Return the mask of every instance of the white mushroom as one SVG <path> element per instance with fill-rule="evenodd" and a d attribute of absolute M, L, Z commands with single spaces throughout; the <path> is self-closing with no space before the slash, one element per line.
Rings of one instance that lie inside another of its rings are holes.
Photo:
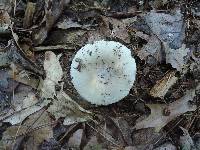
<path fill-rule="evenodd" d="M 129 94 L 129 92 L 135 80 L 136 70 L 136 66 L 135 59 L 131 55 L 131 51 L 127 47 L 123 45 L 118 42 L 112 41 L 107 41 L 101 40 L 103 41 L 97 41 L 92 44 L 88 44 L 81 48 L 76 54 L 72 62 L 71 66 L 70 75 L 71 73 L 72 82 L 75 88 L 82 97 L 93 104 L 100 105 L 106 105 L 111 104 L 117 102 Z"/>

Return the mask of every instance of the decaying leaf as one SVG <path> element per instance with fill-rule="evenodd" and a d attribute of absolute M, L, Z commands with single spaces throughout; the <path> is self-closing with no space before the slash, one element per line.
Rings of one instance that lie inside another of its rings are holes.
<path fill-rule="evenodd" d="M 102 16 L 103 22 L 105 23 L 108 36 L 120 39 L 127 43 L 130 43 L 130 38 L 128 32 L 128 26 L 130 26 L 130 24 L 136 20 L 136 18 L 132 18 L 122 19 L 121 20 L 112 18 L 110 17 L 106 17 Z"/>
<path fill-rule="evenodd" d="M 59 45 L 57 46 L 61 45 L 65 45 L 64 47 L 68 49 L 67 47 L 69 47 L 69 49 L 74 49 L 74 50 L 81 46 L 85 44 L 86 40 L 87 32 L 91 32 L 89 31 L 88 31 L 80 29 L 75 29 L 77 30 L 62 30 L 62 32 L 58 31 L 52 31 L 50 35 L 48 37 L 45 42 L 50 43 L 51 43 L 52 47 L 54 44 L 54 46 Z M 90 31 L 93 32 L 95 31 Z"/>
<path fill-rule="evenodd" d="M 46 38 L 49 31 L 52 27 L 56 20 L 58 19 L 62 12 L 64 8 L 70 1 L 68 0 L 55 0 L 51 1 L 47 0 L 46 2 L 45 0 L 45 5 L 44 10 L 45 8 L 45 14 L 42 22 L 46 22 L 45 24 L 38 29 L 36 30 L 32 33 L 33 41 L 35 44 L 36 45 L 41 44 Z M 39 1 L 38 3 L 40 3 Z"/>
<path fill-rule="evenodd" d="M 183 15 L 181 14 L 180 10 L 176 10 L 174 14 L 173 15 L 169 14 L 162 13 L 158 13 L 154 11 L 148 12 L 146 16 L 145 14 L 145 20 L 147 24 L 155 35 L 163 42 L 166 42 L 170 48 L 175 49 L 180 48 L 185 37 L 185 27 L 183 19 Z"/>
<path fill-rule="evenodd" d="M 13 108 L 8 111 L 7 114 L 1 117 L 1 120 L 4 120 L 4 122 L 9 122 L 14 125 L 15 124 L 17 124 L 21 122 L 27 117 L 33 113 L 37 111 L 38 111 L 43 108 L 43 105 L 37 105 L 38 101 L 38 99 L 33 91 L 31 91 L 31 89 L 25 86 L 26 87 L 22 87 L 22 89 L 13 95 L 12 106 Z"/>
<path fill-rule="evenodd" d="M 142 145 L 131 146 L 127 146 L 123 149 L 126 150 L 153 150 L 153 145 L 152 144 L 148 145 L 146 145 L 142 144 Z"/>
<path fill-rule="evenodd" d="M 53 82 L 58 83 L 59 80 L 60 82 L 63 75 L 63 72 L 59 62 L 59 60 L 61 56 L 61 55 L 56 56 L 53 52 L 49 51 L 48 50 L 45 54 L 44 67 L 45 72 L 46 70 L 46 78 L 48 78 L 50 80 L 55 81 Z"/>
<path fill-rule="evenodd" d="M 54 96 L 55 94 L 55 86 L 58 85 L 58 82 L 61 81 L 62 75 L 63 77 L 63 72 L 59 62 L 61 55 L 56 56 L 53 52 L 49 51 L 48 50 L 45 54 L 44 67 L 44 69 L 46 73 L 46 78 L 42 81 L 41 93 L 42 91 L 41 96 L 44 98 L 50 98 Z"/>
<path fill-rule="evenodd" d="M 72 18 L 64 17 L 66 18 L 62 18 L 62 20 L 57 23 L 56 26 L 56 27 L 60 29 L 64 29 L 67 30 L 65 29 L 79 28 L 89 30 L 92 28 L 90 27 L 94 27 L 97 25 L 93 25 L 87 24 L 89 25 L 83 25 L 76 21 L 75 22 Z"/>
<path fill-rule="evenodd" d="M 8 28 L 11 24 L 11 20 L 9 15 L 7 11 L 5 10 L 1 10 L 0 13 L 0 33 L 5 33 Z"/>
<path fill-rule="evenodd" d="M 155 132 L 154 128 L 145 128 L 143 129 L 137 130 L 133 132 L 132 137 L 133 145 L 144 145 L 146 147 L 148 145 L 150 145 L 165 137 L 166 137 L 166 136 L 165 132 Z"/>
<path fill-rule="evenodd" d="M 32 23 L 33 18 L 36 7 L 36 3 L 30 2 L 28 2 L 26 8 L 25 15 L 23 23 L 24 28 L 30 27 Z"/>
<path fill-rule="evenodd" d="M 151 109 L 151 113 L 147 118 L 140 122 L 136 123 L 135 128 L 138 129 L 153 127 L 155 127 L 155 130 L 158 131 L 163 127 L 169 122 L 179 116 L 186 112 L 191 111 L 195 111 L 197 107 L 195 106 L 197 105 L 190 105 L 189 102 L 191 99 L 192 101 L 195 96 L 195 91 L 200 88 L 200 84 L 195 88 L 186 92 L 185 96 L 182 97 L 174 102 L 169 104 L 170 105 L 162 104 L 148 104 L 147 106 Z M 166 111 L 170 113 L 166 114 L 165 113 Z"/>
<path fill-rule="evenodd" d="M 9 65 L 10 61 L 8 58 L 8 56 L 7 52 L 0 52 L 0 67 L 3 67 Z"/>
<path fill-rule="evenodd" d="M 182 149 L 185 150 L 189 150 L 193 149 L 196 150 L 194 148 L 194 146 L 195 148 L 194 143 L 191 137 L 190 136 L 188 131 L 182 127 L 180 127 L 182 130 L 184 134 L 183 136 L 180 136 L 180 140 L 179 141 Z"/>
<path fill-rule="evenodd" d="M 38 66 L 31 60 L 30 60 L 19 46 L 21 45 L 17 44 L 18 40 L 18 36 L 13 32 L 12 31 L 13 37 L 16 40 L 12 40 L 8 41 L 8 46 L 6 46 L 6 50 L 8 51 L 8 57 L 10 61 L 11 62 L 22 67 L 24 68 L 22 69 L 26 69 L 31 71 L 37 74 L 42 75 L 44 74 L 43 70 L 41 70 L 39 66 Z"/>
<path fill-rule="evenodd" d="M 15 74 L 13 80 L 14 80 L 18 82 L 22 83 L 26 85 L 28 85 L 35 89 L 37 89 L 37 88 L 39 85 L 40 80 L 34 76 L 34 74 L 28 71 L 24 70 L 20 71 L 19 73 Z M 12 73 L 11 71 L 10 74 Z"/>
<path fill-rule="evenodd" d="M 59 62 L 59 59 L 61 55 L 56 56 L 53 52 L 49 51 L 48 50 L 45 54 L 44 69 L 46 72 L 46 77 L 43 81 L 41 90 L 42 92 L 41 96 L 44 98 L 53 98 L 52 103 L 47 110 L 49 112 L 57 119 L 63 117 L 65 117 L 64 122 L 63 124 L 67 125 L 72 124 L 78 122 L 82 122 L 88 120 L 90 117 L 90 112 L 82 108 L 79 104 L 74 101 L 61 89 L 60 91 L 56 93 L 55 88 L 56 85 L 59 85 L 58 82 L 61 81 L 62 75 L 63 77 L 63 72 L 61 66 Z M 51 102 L 50 100 L 45 99 L 44 103 L 47 104 Z M 62 84 L 61 87 L 62 88 Z"/>
<path fill-rule="evenodd" d="M 11 7 L 11 4 L 13 0 L 1 0 L 0 3 L 0 9 L 2 10 L 6 10 Z"/>
<path fill-rule="evenodd" d="M 127 145 L 132 145 L 131 135 L 131 131 L 130 127 L 124 118 L 120 117 L 118 118 L 112 118 L 112 120 L 113 120 L 115 124 L 118 128 L 122 135 L 124 140 L 125 140 L 125 143 L 129 144 Z"/>
<path fill-rule="evenodd" d="M 158 13 L 154 11 L 152 11 L 148 13 L 144 16 L 145 24 L 150 30 L 152 33 L 151 32 L 151 37 L 148 39 L 144 39 L 148 41 L 148 43 L 142 47 L 142 49 L 137 52 L 139 57 L 144 60 L 146 60 L 149 56 L 153 56 L 156 60 L 159 64 L 160 63 L 166 59 L 166 62 L 171 64 L 173 68 L 176 68 L 179 72 L 182 68 L 184 64 L 185 66 L 186 62 L 183 57 L 185 57 L 189 51 L 185 46 L 183 43 L 183 41 L 185 37 L 185 24 L 183 20 L 183 16 L 179 10 L 175 10 L 177 11 L 172 15 L 173 14 Z M 146 28 L 140 30 L 143 30 L 146 32 Z M 164 45 L 164 50 L 162 46 L 162 45 Z"/>
<path fill-rule="evenodd" d="M 107 147 L 107 149 L 119 149 L 128 143 L 129 144 L 131 138 L 130 136 L 127 142 L 126 140 L 129 135 L 127 133 L 123 133 L 123 132 L 121 128 L 124 128 L 119 125 L 120 120 L 118 123 L 117 119 L 115 120 L 114 120 L 111 118 L 105 118 L 105 120 L 96 126 L 97 127 L 92 128 L 97 136 L 97 141 L 100 143 L 96 145 L 100 145 L 99 144 L 103 146 L 103 147 Z M 123 129 L 127 132 L 128 129 Z M 90 126 L 89 123 L 88 125 Z M 92 139 L 91 141 L 93 141 Z"/>
<path fill-rule="evenodd" d="M 57 119 L 61 117 L 65 117 L 63 124 L 65 125 L 69 125 L 74 123 L 88 121 L 86 120 L 91 119 L 91 112 L 88 111 L 83 108 L 77 103 L 70 98 L 65 92 L 62 91 L 57 94 L 57 98 L 53 100 L 53 104 L 51 105 L 50 106 L 47 110 L 49 112 Z"/>
<path fill-rule="evenodd" d="M 98 142 L 98 140 L 96 136 L 94 136 L 90 138 L 86 145 L 85 147 L 84 145 L 84 150 L 93 150 L 91 149 L 96 150 L 105 150 L 102 145 Z"/>
<path fill-rule="evenodd" d="M 187 62 L 187 59 L 185 58 L 190 51 L 187 47 L 186 49 L 186 45 L 184 44 L 178 49 L 173 49 L 169 48 L 165 43 L 164 46 L 165 44 L 166 59 L 166 63 L 170 63 L 171 64 L 173 68 L 175 68 L 179 71 L 181 71 L 183 69 Z"/>
<path fill-rule="evenodd" d="M 27 149 L 37 150 L 39 145 L 45 140 L 47 140 L 53 137 L 53 132 L 51 122 L 52 124 L 52 121 L 48 115 L 48 113 L 43 111 L 40 111 L 36 113 L 31 115 L 24 123 L 18 126 L 12 126 L 7 129 L 3 134 L 2 141 L 5 148 L 12 149 L 16 144 L 20 138 L 26 139 L 24 144 L 24 148 Z M 19 143 L 21 146 L 22 144 L 21 142 L 21 144 Z"/>
<path fill-rule="evenodd" d="M 154 149 L 155 150 L 177 150 L 176 146 L 175 146 L 172 144 L 168 142 L 164 144 L 163 144 L 160 146 Z"/>
<path fill-rule="evenodd" d="M 73 133 L 73 135 L 69 138 L 68 143 L 69 148 L 74 149 L 72 148 L 76 149 L 80 149 L 81 143 L 82 138 L 84 133 L 83 129 L 78 129 L 77 131 Z"/>
<path fill-rule="evenodd" d="M 150 91 L 150 95 L 154 97 L 156 97 L 163 98 L 168 91 L 170 87 L 171 87 L 175 84 L 178 79 L 175 75 L 176 71 L 171 71 L 169 72 L 160 80 L 156 83 Z"/>
<path fill-rule="evenodd" d="M 160 64 L 164 59 L 164 57 L 161 51 L 161 42 L 156 36 L 152 36 L 148 39 L 148 43 L 142 47 L 142 49 L 137 52 L 137 55 L 141 58 L 139 59 L 145 60 L 149 57 L 147 56 L 151 56 L 155 58 L 156 58 L 156 59 Z M 142 35 L 144 35 L 143 33 Z M 146 38 L 145 36 L 144 38 Z M 138 37 L 138 34 L 137 35 Z"/>

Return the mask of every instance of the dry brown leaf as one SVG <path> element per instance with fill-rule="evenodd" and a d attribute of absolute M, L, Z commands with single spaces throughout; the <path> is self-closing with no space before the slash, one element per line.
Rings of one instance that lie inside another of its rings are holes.
<path fill-rule="evenodd" d="M 86 145 L 87 146 L 84 146 L 83 150 L 92 150 L 90 149 L 99 150 L 107 150 L 105 149 L 104 149 L 102 145 L 98 142 L 98 140 L 96 136 L 94 136 L 90 138 Z"/>
<path fill-rule="evenodd" d="M 9 60 L 7 52 L 0 52 L 0 67 L 4 67 L 9 65 L 10 64 L 10 60 Z"/>
<path fill-rule="evenodd" d="M 1 120 L 4 120 L 4 122 L 9 122 L 14 125 L 15 124 L 17 124 L 21 122 L 27 117 L 33 113 L 37 111 L 38 111 L 44 107 L 44 105 L 37 105 L 38 101 L 39 101 L 35 94 L 30 88 L 31 87 L 24 86 L 24 87 L 22 86 L 21 90 L 14 94 L 13 97 L 12 103 L 13 109 L 10 109 L 9 112 L 8 111 L 6 115 L 0 117 Z M 18 88 L 19 90 L 19 87 Z"/>
<path fill-rule="evenodd" d="M 87 120 L 91 119 L 91 112 L 88 111 L 83 108 L 77 103 L 68 96 L 65 92 L 62 91 L 57 94 L 57 98 L 53 100 L 52 105 L 46 110 L 49 112 L 57 119 L 61 117 L 65 117 L 63 124 L 66 125 L 74 124 L 74 123 L 87 121 Z"/>
<path fill-rule="evenodd" d="M 37 76 L 34 76 L 34 74 L 28 71 L 24 70 L 20 71 L 19 73 L 15 74 L 13 80 L 14 80 L 16 81 L 32 87 L 32 88 L 37 89 L 37 88 L 39 85 L 40 80 L 35 77 Z M 13 74 L 12 70 L 10 73 L 11 74 Z"/>
<path fill-rule="evenodd" d="M 23 22 L 23 27 L 26 28 L 31 26 L 32 24 L 32 22 L 34 14 L 36 7 L 36 3 L 30 2 L 28 2 L 26 8 L 25 14 Z"/>
<path fill-rule="evenodd" d="M 38 29 L 36 30 L 32 33 L 33 41 L 35 45 L 41 44 L 46 38 L 49 31 L 52 27 L 55 22 L 59 17 L 61 14 L 64 8 L 70 1 L 71 0 L 55 0 L 49 1 L 51 0 L 46 0 L 44 10 L 45 8 L 45 13 L 44 17 L 42 21 L 42 23 L 46 22 L 45 24 Z M 39 0 L 38 3 L 40 3 Z"/>
<path fill-rule="evenodd" d="M 55 94 L 55 86 L 59 84 L 57 83 L 62 80 L 61 79 L 63 75 L 62 67 L 61 66 L 59 60 L 61 56 L 61 55 L 56 56 L 53 52 L 49 51 L 48 50 L 45 54 L 44 67 L 44 69 L 46 73 L 46 78 L 42 81 L 41 82 L 41 96 L 44 98 L 50 98 L 54 96 Z"/>
<path fill-rule="evenodd" d="M 147 145 L 141 144 L 143 145 L 132 146 L 128 146 L 123 149 L 125 150 L 153 150 L 153 145 L 152 144 L 148 145 Z"/>
<path fill-rule="evenodd" d="M 45 140 L 49 140 L 48 139 L 53 137 L 53 132 L 51 124 L 52 124 L 52 121 L 46 112 L 42 111 L 40 111 L 30 116 L 29 117 L 24 123 L 19 126 L 12 126 L 7 129 L 3 134 L 2 140 L 5 148 L 6 146 L 8 149 L 12 149 L 12 148 L 15 144 L 17 139 L 21 138 L 19 137 L 24 137 L 26 138 L 25 145 L 25 149 L 28 149 L 37 150 L 39 145 Z"/>
<path fill-rule="evenodd" d="M 107 33 L 108 35 L 106 36 L 117 38 L 122 40 L 127 43 L 130 43 L 130 39 L 128 31 L 128 26 L 131 26 L 129 25 L 137 19 L 133 18 L 123 19 L 121 20 L 110 17 L 106 17 L 102 16 L 102 18 L 106 26 Z"/>
<path fill-rule="evenodd" d="M 73 18 L 67 17 L 65 15 L 65 18 L 62 18 L 56 25 L 57 28 L 62 29 L 66 29 L 64 30 L 74 28 L 78 29 L 77 28 L 88 30 L 91 30 L 91 27 L 96 27 L 97 25 L 98 24 L 93 25 L 87 24 L 83 25 L 78 22 L 79 21 L 74 21 Z"/>
<path fill-rule="evenodd" d="M 169 72 L 160 80 L 156 83 L 150 91 L 150 95 L 154 97 L 164 98 L 165 94 L 168 92 L 169 88 L 173 86 L 176 82 L 178 79 L 175 75 L 176 71 L 171 71 Z"/>
<path fill-rule="evenodd" d="M 60 64 L 59 60 L 61 56 L 61 55 L 56 56 L 53 52 L 49 51 L 45 52 L 44 68 L 44 69 L 46 72 L 46 78 L 50 80 L 55 82 L 57 84 L 59 80 L 60 82 L 63 75 L 63 72 L 61 67 Z"/>
<path fill-rule="evenodd" d="M 155 150 L 177 150 L 176 146 L 175 146 L 172 144 L 168 142 L 164 144 L 163 144 L 160 146 L 154 149 Z M 189 150 L 189 149 L 188 148 L 188 150 Z"/>
<path fill-rule="evenodd" d="M 84 133 L 83 129 L 78 129 L 78 130 L 74 132 L 72 136 L 69 138 L 68 143 L 69 148 L 71 149 L 75 148 L 73 149 L 80 149 L 82 138 Z"/>
<path fill-rule="evenodd" d="M 119 131 L 120 133 L 121 131 L 121 135 L 122 135 L 125 142 L 126 143 L 129 145 L 132 145 L 131 131 L 130 126 L 129 126 L 127 121 L 122 117 L 118 117 L 120 118 L 112 118 L 112 119 L 117 127 L 118 127 Z"/>
<path fill-rule="evenodd" d="M 187 130 L 182 127 L 180 127 L 182 130 L 184 134 L 183 136 L 180 136 L 179 143 L 180 141 L 180 145 L 183 150 L 192 150 L 190 149 L 195 150 L 194 146 L 195 148 L 195 145 L 188 131 L 189 130 Z"/>
<path fill-rule="evenodd" d="M 156 58 L 157 62 L 161 63 L 161 62 L 164 58 L 163 59 L 163 54 L 161 52 L 161 42 L 156 36 L 152 36 L 148 39 L 148 43 L 142 47 L 142 49 L 137 52 L 137 55 L 141 58 L 139 59 L 145 60 L 149 57 L 147 56 L 154 56 L 152 57 Z M 144 36 L 143 33 L 142 36 Z M 143 37 L 146 38 L 148 37 Z M 138 35 L 137 33 L 136 35 Z"/>
<path fill-rule="evenodd" d="M 154 10 L 148 13 L 144 16 L 146 24 L 148 25 L 153 33 L 154 34 L 163 42 L 166 42 L 169 47 L 175 49 L 180 48 L 182 44 L 185 37 L 185 23 L 183 17 L 183 15 L 179 9 L 176 9 L 173 14 L 161 13 L 157 12 Z"/>
<path fill-rule="evenodd" d="M 154 127 L 156 131 L 160 131 L 160 129 L 166 125 L 166 124 L 174 119 L 179 116 L 189 111 L 195 111 L 197 107 L 195 106 L 197 105 L 190 105 L 189 102 L 191 99 L 192 101 L 195 96 L 195 91 L 200 88 L 200 83 L 197 87 L 191 90 L 188 90 L 184 96 L 174 102 L 169 104 L 170 105 L 162 104 L 150 104 L 146 105 L 151 109 L 151 114 L 145 119 L 140 122 L 137 122 L 135 126 L 136 129 L 140 129 L 145 128 Z M 171 113 L 167 114 L 164 113 L 166 111 Z"/>
<path fill-rule="evenodd" d="M 45 98 L 44 103 L 45 105 L 49 104 L 52 100 L 48 100 L 48 98 L 53 98 L 52 103 L 48 108 L 47 111 L 51 113 L 56 119 L 58 119 L 62 117 L 65 117 L 63 124 L 65 125 L 69 125 L 78 122 L 83 122 L 89 119 L 90 117 L 90 112 L 81 107 L 81 106 L 69 97 L 62 89 L 62 85 L 61 84 L 61 89 L 60 91 L 56 93 L 55 88 L 56 85 L 59 85 L 57 81 L 61 81 L 63 74 L 62 68 L 60 64 L 59 59 L 61 55 L 56 56 L 53 52 L 49 51 L 48 50 L 45 54 L 44 69 L 46 72 L 46 78 L 42 81 L 42 85 L 41 89 L 42 93 L 41 97 Z M 56 98 L 53 97 L 55 96 Z"/>
<path fill-rule="evenodd" d="M 1 10 L 0 15 L 0 33 L 2 33 L 6 32 L 6 31 L 11 24 L 11 20 L 9 15 L 7 11 L 5 10 Z"/>
<path fill-rule="evenodd" d="M 181 71 L 183 69 L 187 62 L 187 59 L 185 58 L 190 51 L 188 47 L 187 49 L 185 44 L 184 44 L 178 49 L 173 49 L 169 48 L 167 44 L 165 43 L 164 42 L 165 47 L 166 59 L 166 63 L 167 63 L 171 64 L 173 68 L 178 69 L 176 70 Z"/>

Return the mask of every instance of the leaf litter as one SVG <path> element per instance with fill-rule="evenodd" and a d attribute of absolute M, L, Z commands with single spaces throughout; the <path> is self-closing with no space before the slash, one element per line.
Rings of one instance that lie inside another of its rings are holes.
<path fill-rule="evenodd" d="M 155 128 L 155 130 L 159 132 L 161 128 L 165 126 L 166 124 L 174 119 L 179 116 L 189 111 L 194 111 L 197 109 L 196 105 L 190 105 L 189 101 L 193 100 L 196 95 L 194 91 L 199 90 L 200 86 L 200 85 L 197 85 L 197 87 L 193 89 L 186 92 L 185 96 L 182 97 L 174 102 L 169 104 L 170 105 L 162 104 L 150 104 L 146 105 L 151 109 L 151 114 L 145 119 L 144 120 L 137 123 L 136 122 L 135 128 L 137 129 L 153 127 Z"/>
<path fill-rule="evenodd" d="M 57 146 L 61 148 L 73 146 L 79 149 L 174 149 L 188 143 L 198 150 L 198 141 L 189 135 L 196 134 L 199 122 L 198 112 L 199 102 L 199 69 L 198 40 L 190 44 L 190 32 L 197 33 L 194 25 L 198 26 L 199 18 L 189 18 L 189 22 L 194 23 L 189 25 L 186 15 L 178 5 L 175 9 L 171 4 L 180 2 L 144 2 L 128 1 L 112 3 L 108 1 L 99 2 L 68 0 L 59 1 L 58 0 L 30 2 L 18 1 L 14 3 L 6 1 L 1 3 L 5 24 L 1 24 L 0 40 L 2 47 L 0 53 L 0 79 L 0 96 L 3 107 L 0 116 L 1 126 L 8 122 L 12 125 L 0 133 L 3 135 L 0 143 L 1 147 L 31 149 L 48 148 L 52 146 Z M 82 100 L 72 86 L 68 77 L 69 68 L 73 55 L 81 46 L 99 39 L 108 39 L 122 42 L 132 49 L 132 54 L 137 58 L 138 70 L 138 78 L 129 95 L 119 103 L 104 107 L 94 107 L 89 104 L 82 104 Z M 54 132 L 59 123 L 66 127 L 62 137 L 54 138 Z M 180 125 L 184 127 L 190 127 L 187 132 L 183 129 L 186 137 L 182 137 L 177 131 Z M 182 116 L 186 117 L 185 124 L 181 122 L 174 126 L 172 121 Z M 198 16 L 198 11 L 193 3 L 192 8 L 192 14 Z M 138 103 L 148 106 L 152 112 L 148 112 L 145 107 L 138 108 Z M 170 132 L 166 130 L 165 126 L 171 126 Z M 149 116 L 142 120 L 141 114 Z M 152 131 L 145 132 L 153 128 L 160 133 Z M 191 80 L 194 80 L 196 87 L 192 86 Z M 194 118 L 190 124 L 188 118 Z M 146 143 L 143 137 L 149 137 Z M 181 93 L 176 97 L 172 97 L 177 93 Z M 80 125 L 85 125 L 80 130 Z M 138 138 L 133 137 L 138 134 Z"/>

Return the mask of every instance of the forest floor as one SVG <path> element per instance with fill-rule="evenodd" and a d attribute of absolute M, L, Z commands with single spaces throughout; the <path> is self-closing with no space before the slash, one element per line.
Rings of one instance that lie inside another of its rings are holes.
<path fill-rule="evenodd" d="M 72 149 L 95 150 L 109 149 L 126 150 L 200 150 L 200 21 L 200 2 L 196 0 L 155 0 L 151 1 L 143 0 L 18 0 L 1 0 L 0 5 L 0 120 L 0 149 L 27 150 L 65 150 Z M 78 94 L 71 81 L 70 70 L 72 61 L 77 51 L 83 46 L 98 40 L 115 41 L 128 47 L 136 61 L 137 69 L 135 82 L 128 95 L 117 103 L 103 106 L 96 106 L 86 101 Z"/>

